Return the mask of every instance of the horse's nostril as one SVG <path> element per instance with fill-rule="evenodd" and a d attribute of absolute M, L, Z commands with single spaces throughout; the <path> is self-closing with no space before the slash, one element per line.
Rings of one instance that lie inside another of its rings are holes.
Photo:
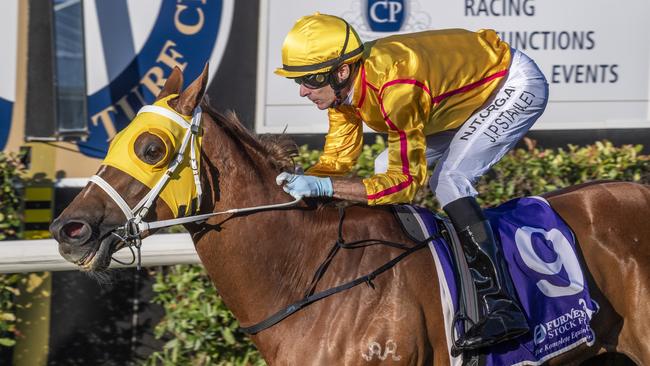
<path fill-rule="evenodd" d="M 78 239 L 85 235 L 86 231 L 88 230 L 85 224 L 80 222 L 76 222 L 72 221 L 74 222 L 70 222 L 63 226 L 62 231 L 67 238 L 74 239 Z"/>

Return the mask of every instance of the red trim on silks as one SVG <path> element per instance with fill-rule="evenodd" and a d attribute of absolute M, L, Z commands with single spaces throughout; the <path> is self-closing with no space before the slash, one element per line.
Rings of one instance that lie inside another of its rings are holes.
<path fill-rule="evenodd" d="M 400 139 L 400 153 L 402 164 L 402 172 L 406 175 L 410 175 L 408 160 L 408 155 L 407 151 L 408 147 L 408 143 L 405 132 L 403 130 L 399 130 L 395 124 L 391 120 L 387 114 L 384 107 L 383 103 L 383 99 L 380 100 L 381 109 L 384 119 L 392 130 L 394 130 L 398 132 Z"/>
<path fill-rule="evenodd" d="M 360 109 L 365 101 L 367 90 L 368 87 L 374 91 L 378 93 L 379 89 L 367 81 L 365 69 L 365 65 L 362 65 L 361 74 L 361 78 L 362 94 L 359 102 L 357 108 Z"/>
<path fill-rule="evenodd" d="M 374 200 L 400 191 L 404 189 L 410 185 L 413 181 L 413 179 L 411 175 L 407 175 L 407 180 L 387 189 L 368 196 L 367 197 L 368 200 Z"/>
<path fill-rule="evenodd" d="M 391 129 L 398 132 L 400 139 L 400 153 L 402 164 L 402 172 L 407 176 L 407 180 L 384 190 L 367 196 L 368 200 L 376 199 L 402 190 L 409 186 L 413 181 L 413 177 L 410 173 L 408 157 L 408 146 L 405 132 L 398 129 L 396 125 L 390 120 L 384 108 L 382 95 L 387 87 L 397 84 L 410 84 L 422 88 L 431 98 L 432 104 L 436 104 L 448 97 L 468 91 L 487 83 L 493 80 L 507 75 L 508 69 L 493 74 L 473 83 L 434 97 L 431 92 L 425 84 L 415 79 L 398 79 L 392 80 L 384 84 L 379 92 L 379 98 L 381 109 L 384 119 Z M 365 68 L 362 77 L 362 82 L 364 86 L 364 94 L 361 96 L 365 97 L 365 84 L 377 91 L 371 84 L 366 82 L 365 77 Z"/>
<path fill-rule="evenodd" d="M 366 82 L 365 65 L 362 64 L 361 73 L 361 87 L 362 87 L 360 100 L 357 108 L 361 108 L 365 100 L 366 93 L 366 89 L 367 87 Z"/>
<path fill-rule="evenodd" d="M 476 82 L 472 83 L 451 91 L 447 92 L 432 98 L 432 104 L 436 104 L 441 102 L 445 98 L 468 91 L 493 80 L 497 78 L 505 76 L 509 71 L 506 69 L 491 75 Z"/>
<path fill-rule="evenodd" d="M 382 86 L 380 94 L 383 94 L 384 90 L 388 87 L 392 85 L 400 83 L 405 84 L 411 84 L 419 87 L 425 91 L 431 98 L 433 96 L 432 95 L 430 91 L 425 84 L 417 80 L 411 79 L 396 79 L 386 83 Z"/>
<path fill-rule="evenodd" d="M 420 87 L 430 95 L 429 91 L 424 84 L 415 80 L 399 79 L 385 84 L 382 88 L 379 97 L 381 109 L 384 119 L 390 128 L 398 133 L 400 140 L 400 154 L 402 165 L 402 173 L 407 177 L 406 181 L 401 182 L 396 185 L 374 194 L 367 195 L 368 200 L 372 200 L 398 192 L 408 187 L 413 182 L 413 178 L 410 172 L 408 157 L 408 141 L 404 130 L 399 130 L 389 117 L 385 110 L 382 97 L 381 96 L 386 87 L 399 83 L 413 84 Z"/>

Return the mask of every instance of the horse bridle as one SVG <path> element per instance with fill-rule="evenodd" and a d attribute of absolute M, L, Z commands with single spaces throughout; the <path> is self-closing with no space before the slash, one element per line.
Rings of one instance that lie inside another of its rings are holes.
<path fill-rule="evenodd" d="M 98 186 L 114 201 L 126 217 L 126 223 L 112 231 L 111 235 L 117 236 L 131 251 L 133 255 L 133 261 L 129 263 L 124 263 L 114 258 L 111 258 L 121 264 L 132 264 L 137 259 L 137 268 L 141 269 L 141 253 L 142 233 L 149 230 L 156 229 L 193 222 L 200 222 L 217 215 L 230 214 L 263 210 L 291 206 L 297 204 L 303 197 L 298 197 L 293 201 L 285 203 L 231 209 L 224 211 L 150 222 L 143 221 L 154 201 L 183 162 L 186 150 L 190 149 L 189 158 L 197 194 L 197 210 L 199 212 L 202 192 L 199 167 L 197 161 L 197 157 L 200 152 L 200 147 L 198 141 L 202 117 L 202 110 L 198 105 L 194 110 L 189 124 L 181 115 L 171 110 L 155 105 L 142 106 L 138 113 L 152 113 L 160 115 L 178 124 L 186 130 L 180 147 L 176 155 L 169 164 L 168 168 L 151 190 L 143 197 L 135 207 L 131 208 L 121 195 L 105 180 L 100 175 L 94 175 L 90 178 L 90 182 L 94 183 Z M 132 251 L 136 247 L 137 254 Z"/>

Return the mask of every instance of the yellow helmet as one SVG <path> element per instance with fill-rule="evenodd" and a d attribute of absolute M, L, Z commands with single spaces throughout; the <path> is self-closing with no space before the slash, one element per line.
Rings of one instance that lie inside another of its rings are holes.
<path fill-rule="evenodd" d="M 293 78 L 300 77 L 305 75 L 328 72 L 333 68 L 343 63 L 350 63 L 359 59 L 363 50 L 363 45 L 357 33 L 344 19 L 330 15 L 316 13 L 313 15 L 305 16 L 299 19 L 285 38 L 282 49 L 282 59 L 283 67 L 275 70 L 276 74 L 284 77 Z"/>

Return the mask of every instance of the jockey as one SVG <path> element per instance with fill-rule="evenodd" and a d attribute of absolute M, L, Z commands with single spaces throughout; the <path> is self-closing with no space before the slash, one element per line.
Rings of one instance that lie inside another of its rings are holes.
<path fill-rule="evenodd" d="M 512 49 L 491 30 L 470 31 L 459 29 L 439 30 L 391 36 L 364 43 L 346 21 L 338 17 L 317 13 L 299 19 L 285 38 L 282 49 L 283 66 L 274 72 L 298 83 L 300 96 L 308 98 L 320 109 L 328 111 L 329 127 L 324 149 L 317 164 L 302 174 L 281 173 L 276 179 L 285 191 L 296 197 L 328 196 L 376 205 L 411 202 L 419 187 L 426 183 L 427 167 L 436 164 L 429 184 L 457 231 L 478 292 L 481 317 L 456 343 L 457 350 L 466 351 L 490 345 L 525 334 L 529 328 L 516 297 L 512 283 L 489 224 L 475 198 L 474 182 L 519 141 L 543 112 L 547 103 L 548 85 L 537 65 L 520 51 Z M 351 170 L 362 148 L 362 121 L 375 131 L 387 134 L 388 148 L 375 159 L 375 175 L 365 179 L 340 177 Z"/>

